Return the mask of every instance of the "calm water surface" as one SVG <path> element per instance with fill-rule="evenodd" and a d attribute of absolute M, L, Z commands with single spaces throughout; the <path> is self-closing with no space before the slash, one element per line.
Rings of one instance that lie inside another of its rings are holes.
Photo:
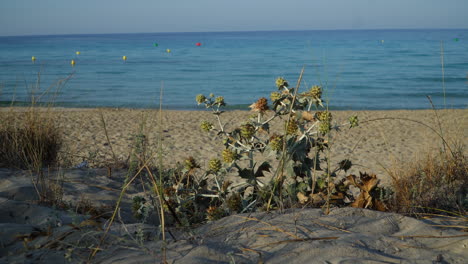
<path fill-rule="evenodd" d="M 222 32 L 212 33 L 162 33 L 0 37 L 0 102 L 5 105 L 11 102 L 28 102 L 32 93 L 38 94 L 36 83 L 40 72 L 40 91 L 45 91 L 59 80 L 73 74 L 58 93 L 48 92 L 49 96 L 56 95 L 55 103 L 65 106 L 93 107 L 98 106 L 125 107 L 158 107 L 160 88 L 163 87 L 163 103 L 166 109 L 198 109 L 194 98 L 198 93 L 222 95 L 233 108 L 244 108 L 260 97 L 269 97 L 270 92 L 276 89 L 274 82 L 276 77 L 281 76 L 295 84 L 301 69 L 305 65 L 305 72 L 302 90 L 318 83 L 324 87 L 331 106 L 336 109 L 418 109 L 430 107 L 426 95 L 431 96 L 437 107 L 466 108 L 468 103 L 468 30 L 345 30 L 337 31 Z M 445 99 L 442 79 L 441 44 L 443 44 Z M 75 60 L 75 67 L 70 64 L 71 60 Z M 36 58 L 35 63 L 31 59 L 32 55 Z M 51 100 L 45 96 L 41 100 Z"/>

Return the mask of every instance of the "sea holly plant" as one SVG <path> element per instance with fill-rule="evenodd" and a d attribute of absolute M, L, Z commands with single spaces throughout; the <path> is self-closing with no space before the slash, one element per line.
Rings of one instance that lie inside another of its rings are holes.
<path fill-rule="evenodd" d="M 344 201 L 346 194 L 346 184 L 335 184 L 339 172 L 349 170 L 352 165 L 351 161 L 347 160 L 340 162 L 336 167 L 332 169 L 325 154 L 329 148 L 330 134 L 344 126 L 354 127 L 358 125 L 358 116 L 351 116 L 346 124 L 337 124 L 333 119 L 333 115 L 324 104 L 322 97 L 323 91 L 321 86 L 315 85 L 306 91 L 300 93 L 299 88 L 302 77 L 302 72 L 296 86 L 291 88 L 289 84 L 282 76 L 276 79 L 277 90 L 270 94 L 271 103 L 269 106 L 267 98 L 262 97 L 250 106 L 253 113 L 248 120 L 228 132 L 222 121 L 223 108 L 226 104 L 223 97 L 212 94 L 208 97 L 201 94 L 197 95 L 196 100 L 199 105 L 204 105 L 211 110 L 216 119 L 214 123 L 206 120 L 201 122 L 201 129 L 208 132 L 216 132 L 217 136 L 221 137 L 225 148 L 221 154 L 224 164 L 225 172 L 237 171 L 239 177 L 245 179 L 244 184 L 230 187 L 242 196 L 243 211 L 254 210 L 256 205 L 261 205 L 266 209 L 282 207 L 285 201 L 297 202 L 304 201 L 316 201 L 317 194 L 321 192 L 328 202 L 331 197 L 341 197 Z M 271 131 L 270 126 L 271 122 L 281 122 L 283 129 L 279 131 Z M 268 157 L 272 157 L 278 161 L 278 166 L 274 169 L 268 161 Z M 267 173 L 271 174 L 271 179 L 265 180 Z"/>

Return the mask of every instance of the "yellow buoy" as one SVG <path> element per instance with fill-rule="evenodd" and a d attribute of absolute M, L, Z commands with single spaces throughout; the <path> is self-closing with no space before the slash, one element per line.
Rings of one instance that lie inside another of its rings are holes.
<path fill-rule="evenodd" d="M 80 51 L 76 51 L 76 55 L 80 55 Z"/>
<path fill-rule="evenodd" d="M 74 66 L 75 64 L 75 60 L 71 60 L 71 65 Z"/>
<path fill-rule="evenodd" d="M 128 59 L 126 58 L 128 57 L 124 56 L 121 58 L 125 61 Z"/>
<path fill-rule="evenodd" d="M 166 49 L 166 52 L 169 53 L 172 51 L 170 49 Z"/>
<path fill-rule="evenodd" d="M 35 56 L 32 56 L 31 60 L 33 61 L 31 62 L 35 62 L 36 60 Z"/>

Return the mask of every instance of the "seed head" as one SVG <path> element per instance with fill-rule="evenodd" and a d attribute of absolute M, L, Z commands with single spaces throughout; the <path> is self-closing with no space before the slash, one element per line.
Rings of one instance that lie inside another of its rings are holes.
<path fill-rule="evenodd" d="M 317 112 L 317 119 L 321 121 L 326 121 L 330 122 L 332 119 L 332 114 L 328 111 L 324 111 L 322 112 Z"/>
<path fill-rule="evenodd" d="M 350 124 L 350 128 L 357 127 L 359 125 L 359 121 L 357 116 L 355 115 L 354 115 L 350 117 L 349 120 Z"/>
<path fill-rule="evenodd" d="M 279 89 L 280 89 L 284 87 L 288 87 L 288 83 L 287 82 L 284 78 L 280 77 L 279 76 L 276 80 L 276 85 L 278 88 Z"/>
<path fill-rule="evenodd" d="M 204 131 L 208 132 L 212 130 L 214 127 L 214 126 L 211 122 L 207 121 L 202 121 L 202 124 L 201 122 L 200 128 Z"/>
<path fill-rule="evenodd" d="M 286 131 L 287 135 L 291 135 L 296 134 L 296 133 L 298 129 L 298 124 L 296 120 L 295 119 L 291 119 L 289 122 L 285 122 L 287 123 L 286 126 Z"/>
<path fill-rule="evenodd" d="M 224 97 L 222 96 L 218 96 L 217 98 L 216 96 L 215 103 L 216 104 L 218 104 L 220 106 L 224 106 L 226 105 L 224 99 Z"/>
<path fill-rule="evenodd" d="M 215 158 L 209 161 L 209 170 L 215 173 L 219 172 L 222 166 L 222 164 L 220 160 Z"/>
<path fill-rule="evenodd" d="M 185 167 L 187 170 L 191 170 L 196 168 L 200 168 L 200 166 L 192 156 L 188 157 L 185 161 Z"/>
<path fill-rule="evenodd" d="M 255 127 L 250 123 L 246 123 L 248 124 L 243 124 L 241 127 L 241 135 L 246 139 L 250 139 L 255 133 Z"/>
<path fill-rule="evenodd" d="M 272 92 L 270 95 L 271 102 L 272 100 L 273 102 L 280 99 L 281 97 L 281 93 L 277 92 Z"/>
<path fill-rule="evenodd" d="M 322 95 L 322 90 L 320 86 L 315 85 L 309 90 L 309 94 L 312 98 L 316 99 L 320 99 Z"/>
<path fill-rule="evenodd" d="M 222 153 L 222 157 L 224 162 L 226 163 L 230 163 L 234 162 L 237 158 L 237 154 L 236 152 L 229 149 L 224 149 Z"/>
<path fill-rule="evenodd" d="M 263 113 L 269 109 L 268 104 L 268 102 L 266 98 L 263 97 L 259 99 L 254 104 L 250 105 L 250 109 L 251 107 L 252 111 L 254 111 L 258 112 Z"/>
<path fill-rule="evenodd" d="M 270 138 L 270 140 L 269 144 L 272 150 L 277 151 L 281 151 L 283 146 L 283 137 L 275 134 Z"/>
<path fill-rule="evenodd" d="M 197 100 L 198 105 L 204 103 L 206 101 L 206 97 L 202 94 L 198 94 L 196 97 L 196 102 Z"/>
<path fill-rule="evenodd" d="M 319 124 L 318 131 L 324 135 L 331 131 L 331 125 L 329 121 L 324 121 Z"/>
<path fill-rule="evenodd" d="M 207 210 L 207 220 L 212 221 L 218 220 L 219 219 L 223 217 L 224 213 L 222 209 L 218 207 L 214 206 L 209 206 Z"/>
<path fill-rule="evenodd" d="M 227 207 L 233 212 L 240 212 L 242 209 L 242 198 L 239 193 L 234 193 L 229 197 L 227 199 Z"/>

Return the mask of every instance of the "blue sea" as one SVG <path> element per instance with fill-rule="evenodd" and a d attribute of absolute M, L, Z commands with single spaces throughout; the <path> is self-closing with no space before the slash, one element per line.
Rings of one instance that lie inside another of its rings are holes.
<path fill-rule="evenodd" d="M 314 85 L 321 85 L 325 90 L 325 96 L 332 109 L 425 109 L 431 107 L 426 96 L 431 97 L 437 108 L 466 108 L 468 104 L 468 30 L 438 30 L 349 30 L 177 33 L 111 34 L 31 36 L 0 37 L 0 105 L 23 104 L 31 101 L 31 96 L 45 93 L 38 101 L 54 101 L 56 105 L 68 107 L 110 107 L 155 108 L 159 106 L 161 87 L 163 107 L 167 109 L 204 109 L 196 105 L 195 96 L 201 93 L 207 95 L 211 93 L 223 96 L 231 108 L 244 109 L 258 98 L 267 96 L 276 89 L 274 80 L 281 75 L 294 87 L 302 67 L 306 67 L 301 87 L 302 92 Z M 57 82 L 69 78 L 62 83 L 56 92 Z"/>

